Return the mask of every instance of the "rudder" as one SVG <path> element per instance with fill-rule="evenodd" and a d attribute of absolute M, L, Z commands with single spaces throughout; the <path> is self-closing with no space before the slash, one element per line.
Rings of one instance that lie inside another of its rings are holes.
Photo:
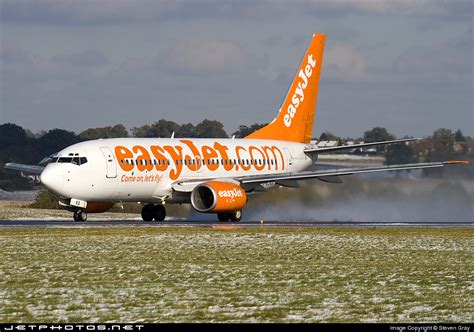
<path fill-rule="evenodd" d="M 281 108 L 277 116 L 271 123 L 244 138 L 253 139 L 268 139 L 281 140 L 305 143 L 309 143 L 312 135 L 312 131 L 316 107 L 318 90 L 322 64 L 325 39 L 325 34 L 315 33 L 303 58 L 293 81 L 284 100 Z"/>

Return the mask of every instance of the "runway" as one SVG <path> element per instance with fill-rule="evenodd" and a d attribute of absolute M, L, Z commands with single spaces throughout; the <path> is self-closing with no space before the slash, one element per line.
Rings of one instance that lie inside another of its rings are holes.
<path fill-rule="evenodd" d="M 210 220 L 166 220 L 162 222 L 146 222 L 139 220 L 109 220 L 77 222 L 66 220 L 22 220 L 0 220 L 0 228 L 33 228 L 37 227 L 44 228 L 83 228 L 106 227 L 200 227 L 220 229 L 230 229 L 256 227 L 333 227 L 342 228 L 347 227 L 358 228 L 385 228 L 396 227 L 405 228 L 409 227 L 464 228 L 469 228 L 474 227 L 474 222 L 382 222 L 340 221 L 280 221 L 276 220 L 262 221 L 221 222 Z"/>

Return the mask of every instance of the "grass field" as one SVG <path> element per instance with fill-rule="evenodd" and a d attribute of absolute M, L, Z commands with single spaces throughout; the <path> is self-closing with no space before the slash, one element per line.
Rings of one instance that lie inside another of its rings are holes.
<path fill-rule="evenodd" d="M 158 227 L 154 228 L 58 228 L 0 229 L 0 322 L 172 322 L 474 322 L 474 229 L 443 229 L 387 228 L 363 229 L 341 228 L 264 228 L 227 229 Z"/>

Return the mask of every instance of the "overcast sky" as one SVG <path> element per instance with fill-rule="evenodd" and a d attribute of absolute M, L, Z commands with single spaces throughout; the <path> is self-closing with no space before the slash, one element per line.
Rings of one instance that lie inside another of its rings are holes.
<path fill-rule="evenodd" d="M 88 128 L 122 123 L 128 128 L 154 122 L 162 118 L 182 123 L 197 123 L 206 118 L 222 121 L 230 134 L 240 125 L 272 121 L 279 107 L 313 32 L 327 33 L 326 44 L 313 137 L 327 130 L 344 137 L 357 137 L 374 126 L 383 126 L 396 135 L 426 136 L 439 128 L 461 129 L 467 135 L 474 136 L 473 107 L 473 0 L 344 0 L 270 1 L 181 0 L 173 1 L 143 0 L 1 0 L 0 62 L 1 66 L 0 107 L 0 123 L 14 122 L 35 132 L 59 127 L 79 132 Z"/>

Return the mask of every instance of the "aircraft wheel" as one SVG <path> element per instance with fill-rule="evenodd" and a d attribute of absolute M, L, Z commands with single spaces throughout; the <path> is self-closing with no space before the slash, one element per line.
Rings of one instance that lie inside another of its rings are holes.
<path fill-rule="evenodd" d="M 164 206 L 162 205 L 155 205 L 153 208 L 153 217 L 155 221 L 162 221 L 165 219 L 166 215 L 166 210 Z"/>
<path fill-rule="evenodd" d="M 217 216 L 219 221 L 226 222 L 224 221 L 229 221 L 230 217 L 228 213 L 218 213 Z"/>
<path fill-rule="evenodd" d="M 152 221 L 153 219 L 153 205 L 147 204 L 142 207 L 141 214 L 143 221 Z"/>
<path fill-rule="evenodd" d="M 238 211 L 233 212 L 229 214 L 230 220 L 233 222 L 237 222 L 241 221 L 242 217 L 242 210 L 238 210 Z"/>
<path fill-rule="evenodd" d="M 79 215 L 78 210 L 77 212 L 76 210 L 73 214 L 73 217 L 74 221 L 78 222 L 79 220 L 80 222 Z"/>
<path fill-rule="evenodd" d="M 79 211 L 78 213 L 79 221 L 81 221 L 85 222 L 87 219 L 87 212 L 85 211 Z"/>

